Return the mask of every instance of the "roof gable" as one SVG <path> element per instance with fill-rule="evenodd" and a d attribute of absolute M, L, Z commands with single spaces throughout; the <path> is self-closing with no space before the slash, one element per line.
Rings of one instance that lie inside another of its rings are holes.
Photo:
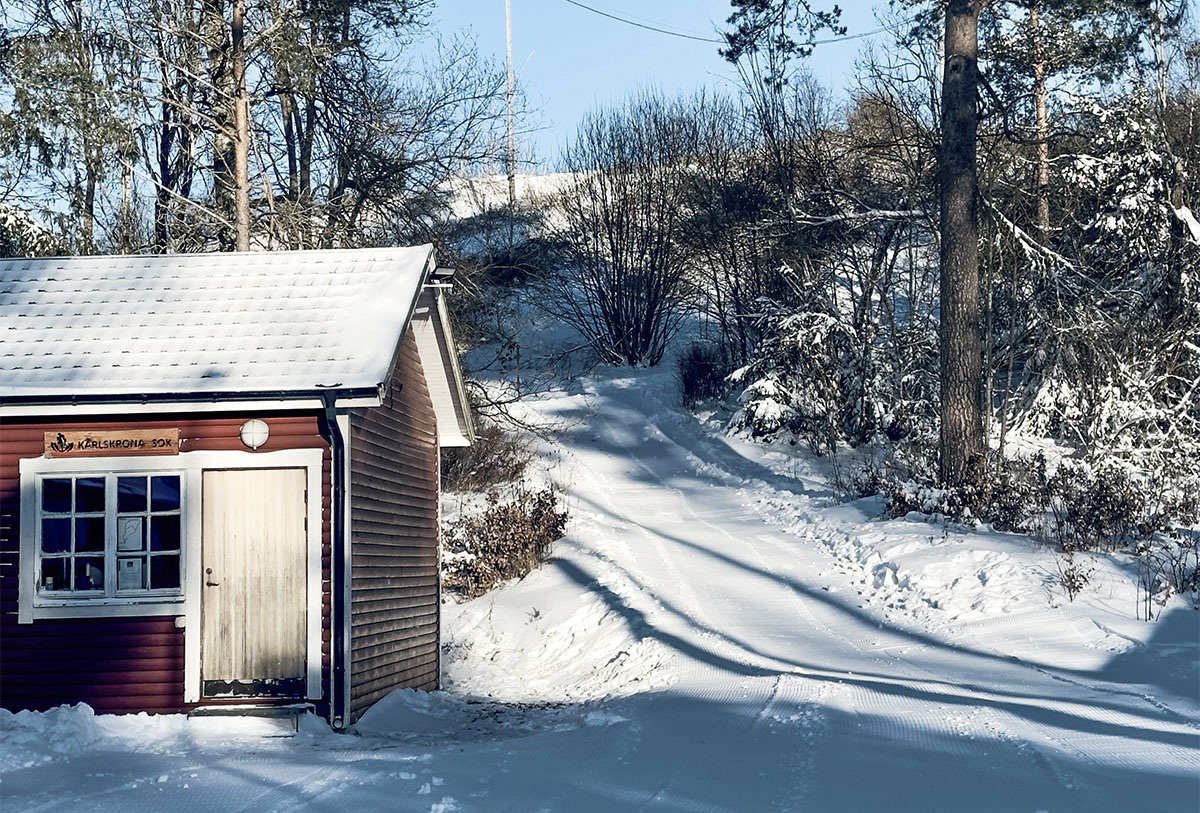
<path fill-rule="evenodd" d="M 470 406 L 460 368 L 445 299 L 437 287 L 424 292 L 420 297 L 412 319 L 412 328 L 438 424 L 439 445 L 443 447 L 459 447 L 471 445 L 474 441 L 474 431 Z"/>
<path fill-rule="evenodd" d="M 405 248 L 152 256 L 108 256 L 0 261 L 0 398 L 5 401 L 176 394 L 293 393 L 318 391 L 379 389 L 388 378 L 395 354 L 434 258 L 431 245 Z"/>

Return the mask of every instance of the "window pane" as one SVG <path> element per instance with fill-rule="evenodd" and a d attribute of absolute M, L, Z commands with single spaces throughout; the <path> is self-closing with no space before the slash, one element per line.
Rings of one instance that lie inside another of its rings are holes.
<path fill-rule="evenodd" d="M 105 482 L 103 478 L 81 478 L 76 480 L 76 502 L 75 507 L 76 513 L 97 513 L 105 511 L 105 499 L 104 494 Z"/>
<path fill-rule="evenodd" d="M 97 557 L 75 557 L 75 591 L 103 590 L 104 581 L 104 559 Z"/>
<path fill-rule="evenodd" d="M 47 553 L 60 553 L 71 552 L 71 520 L 67 518 L 44 518 L 42 522 L 42 552 Z"/>
<path fill-rule="evenodd" d="M 153 516 L 151 520 L 152 525 L 151 542 L 151 551 L 180 550 L 180 515 L 168 515 L 166 516 Z"/>
<path fill-rule="evenodd" d="M 151 556 L 151 589 L 178 589 L 180 585 L 180 557 L 176 555 Z"/>
<path fill-rule="evenodd" d="M 159 476 L 152 478 L 152 511 L 171 511 L 178 510 L 180 506 L 179 487 L 179 476 Z"/>
<path fill-rule="evenodd" d="M 123 557 L 118 560 L 118 582 L 117 587 L 118 591 L 133 590 L 141 590 L 146 588 L 145 557 Z"/>
<path fill-rule="evenodd" d="M 121 552 L 141 551 L 145 549 L 145 518 L 141 516 L 122 516 L 117 519 L 117 550 Z"/>
<path fill-rule="evenodd" d="M 53 513 L 69 513 L 71 509 L 71 479 L 44 479 L 43 484 L 43 511 Z"/>
<path fill-rule="evenodd" d="M 137 513 L 146 511 L 147 477 L 118 477 L 118 513 Z"/>
<path fill-rule="evenodd" d="M 91 517 L 87 518 L 75 518 L 75 552 L 103 552 L 105 539 L 105 521 L 103 517 Z"/>
<path fill-rule="evenodd" d="M 42 559 L 42 568 L 41 589 L 46 591 L 55 590 L 69 590 L 68 572 L 69 558 Z"/>

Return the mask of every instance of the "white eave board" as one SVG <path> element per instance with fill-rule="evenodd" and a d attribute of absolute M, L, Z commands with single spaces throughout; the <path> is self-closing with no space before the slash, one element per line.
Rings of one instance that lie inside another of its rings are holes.
<path fill-rule="evenodd" d="M 469 404 L 466 394 L 443 297 L 434 290 L 428 288 L 418 301 L 412 320 L 412 329 L 437 421 L 439 446 L 444 447 L 463 447 L 473 444 L 474 433 Z"/>

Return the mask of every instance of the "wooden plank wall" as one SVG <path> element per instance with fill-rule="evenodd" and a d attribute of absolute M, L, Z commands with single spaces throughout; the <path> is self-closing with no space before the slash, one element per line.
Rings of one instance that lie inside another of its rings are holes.
<path fill-rule="evenodd" d="M 188 415 L 153 420 L 121 421 L 107 417 L 73 422 L 38 420 L 5 421 L 0 428 L 0 707 L 12 710 L 28 709 L 41 710 L 67 703 L 86 702 L 99 712 L 180 712 L 190 709 L 183 701 L 184 633 L 175 627 L 174 616 L 45 620 L 18 625 L 19 535 L 19 459 L 43 455 L 43 433 L 52 429 L 88 431 L 136 426 L 147 428 L 181 428 L 181 450 L 246 450 L 239 440 L 238 428 L 249 417 L 263 418 L 270 425 L 270 438 L 259 452 L 301 448 L 329 448 L 320 436 L 316 415 L 243 415 L 227 419 Z M 322 581 L 323 585 L 322 700 L 318 712 L 328 715 L 330 630 L 330 456 L 326 450 L 322 479 Z"/>
<path fill-rule="evenodd" d="M 354 412 L 351 422 L 352 607 L 351 720 L 356 719 L 370 705 L 395 688 L 435 689 L 439 681 L 438 453 L 436 420 L 411 329 L 403 344 L 391 386 L 381 407 Z"/>

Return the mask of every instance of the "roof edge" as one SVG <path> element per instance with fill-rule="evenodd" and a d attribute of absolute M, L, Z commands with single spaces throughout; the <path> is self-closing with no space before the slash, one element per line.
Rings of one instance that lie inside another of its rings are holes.
<path fill-rule="evenodd" d="M 432 244 L 424 244 L 430 246 L 422 274 L 402 325 L 383 381 L 379 383 L 377 395 L 381 400 L 390 389 L 412 321 L 413 316 L 421 299 L 421 295 L 437 266 L 436 251 Z"/>
<path fill-rule="evenodd" d="M 467 445 L 472 445 L 475 440 L 474 418 L 467 392 L 456 342 L 453 333 L 446 300 L 441 291 L 437 291 L 435 296 L 437 313 L 448 348 L 448 354 L 450 358 L 452 393 L 459 403 L 462 419 L 459 429 Z"/>
<path fill-rule="evenodd" d="M 92 393 L 64 395 L 34 395 L 26 396 L 0 395 L 0 409 L 8 407 L 57 407 L 68 406 L 113 405 L 195 404 L 217 402 L 320 400 L 335 392 L 335 400 L 373 398 L 378 396 L 377 387 L 357 387 L 353 388 L 318 388 L 299 390 L 267 390 L 143 393 L 123 394 Z"/>

